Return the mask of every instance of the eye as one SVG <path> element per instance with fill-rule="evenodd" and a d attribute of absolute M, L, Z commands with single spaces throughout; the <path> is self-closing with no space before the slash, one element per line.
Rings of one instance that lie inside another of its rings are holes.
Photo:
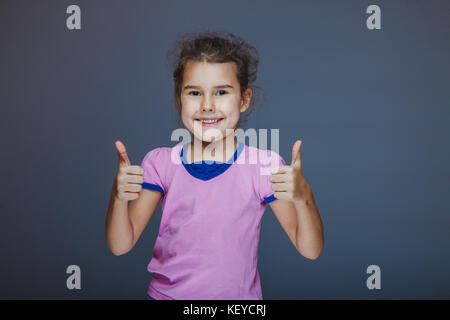
<path fill-rule="evenodd" d="M 218 92 L 220 96 L 221 95 L 227 94 L 227 91 L 223 90 L 218 90 L 216 93 L 217 96 Z"/>
<path fill-rule="evenodd" d="M 200 92 L 199 91 L 191 91 L 187 94 L 190 95 L 196 96 L 200 95 Z"/>

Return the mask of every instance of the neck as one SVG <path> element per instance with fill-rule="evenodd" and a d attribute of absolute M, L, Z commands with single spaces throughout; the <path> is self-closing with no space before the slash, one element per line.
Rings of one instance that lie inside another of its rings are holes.
<path fill-rule="evenodd" d="M 209 160 L 221 162 L 227 162 L 234 154 L 237 148 L 238 143 L 236 137 L 233 135 L 220 140 L 211 142 L 198 140 L 194 137 L 194 141 L 190 143 L 187 152 L 187 160 L 189 163 Z"/>

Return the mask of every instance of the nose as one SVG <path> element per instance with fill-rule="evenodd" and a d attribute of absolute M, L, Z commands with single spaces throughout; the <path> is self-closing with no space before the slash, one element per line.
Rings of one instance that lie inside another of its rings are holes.
<path fill-rule="evenodd" d="M 213 99 L 209 99 L 206 97 L 205 97 L 202 102 L 201 110 L 206 113 L 210 112 L 214 112 L 215 111 L 215 107 L 213 101 Z"/>
<path fill-rule="evenodd" d="M 209 105 L 208 107 L 208 105 L 204 105 L 202 108 L 202 112 L 206 112 L 206 113 L 210 112 L 214 112 L 214 108 L 213 107 Z"/>

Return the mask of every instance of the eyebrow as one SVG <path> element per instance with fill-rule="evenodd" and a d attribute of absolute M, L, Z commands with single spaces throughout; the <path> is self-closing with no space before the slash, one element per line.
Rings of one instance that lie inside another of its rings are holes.
<path fill-rule="evenodd" d="M 187 85 L 183 88 L 183 90 L 194 89 L 198 89 L 202 87 L 198 86 L 192 85 Z M 231 89 L 234 87 L 228 84 L 224 84 L 226 85 L 222 85 L 214 86 L 215 89 L 222 88 L 231 88 Z"/>

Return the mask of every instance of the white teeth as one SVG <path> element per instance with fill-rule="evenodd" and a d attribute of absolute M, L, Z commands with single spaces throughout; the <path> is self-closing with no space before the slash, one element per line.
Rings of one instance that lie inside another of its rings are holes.
<path fill-rule="evenodd" d="M 201 122 L 206 123 L 215 123 L 219 121 L 219 119 L 214 119 L 216 120 L 200 120 Z"/>

